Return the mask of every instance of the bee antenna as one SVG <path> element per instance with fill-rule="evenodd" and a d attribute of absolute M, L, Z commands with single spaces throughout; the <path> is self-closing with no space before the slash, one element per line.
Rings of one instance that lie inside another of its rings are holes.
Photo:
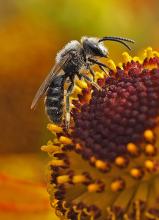
<path fill-rule="evenodd" d="M 104 37 L 100 39 L 99 40 L 98 42 L 106 41 L 106 40 L 119 42 L 120 43 L 122 44 L 130 50 L 131 50 L 131 46 L 130 48 L 129 45 L 127 45 L 124 41 L 132 43 L 136 42 L 131 39 L 119 37 L 115 37 L 109 36 L 108 37 Z"/>

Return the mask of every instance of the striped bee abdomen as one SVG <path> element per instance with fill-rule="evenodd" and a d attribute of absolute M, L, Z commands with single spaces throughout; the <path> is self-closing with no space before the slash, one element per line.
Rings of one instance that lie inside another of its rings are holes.
<path fill-rule="evenodd" d="M 57 76 L 52 82 L 49 87 L 47 91 L 47 93 L 45 101 L 45 109 L 48 116 L 51 121 L 56 124 L 60 124 L 62 120 L 63 113 L 64 97 L 64 80 L 63 76 Z"/>

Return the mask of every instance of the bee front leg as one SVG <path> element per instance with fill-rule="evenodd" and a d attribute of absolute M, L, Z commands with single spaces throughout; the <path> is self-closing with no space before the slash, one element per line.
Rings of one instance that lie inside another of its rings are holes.
<path fill-rule="evenodd" d="M 90 58 L 89 61 L 93 62 L 91 63 L 94 64 L 98 65 L 101 70 L 103 71 L 109 76 L 108 72 L 104 69 L 107 68 L 109 70 L 111 70 L 111 68 L 105 64 L 102 63 L 96 60 Z"/>
<path fill-rule="evenodd" d="M 99 90 L 103 90 L 102 89 L 97 83 L 93 81 L 94 80 L 88 77 L 88 76 L 81 73 L 79 73 L 81 76 L 82 77 L 87 81 L 90 83 Z"/>
<path fill-rule="evenodd" d="M 71 79 L 71 83 L 68 88 L 66 94 L 66 115 L 65 119 L 66 129 L 68 130 L 69 129 L 70 121 L 70 96 L 72 92 L 74 85 L 74 81 L 75 80 Z"/>
<path fill-rule="evenodd" d="M 108 77 L 109 75 L 108 71 L 106 71 L 104 67 L 100 66 L 99 67 Z M 110 69 L 110 68 L 109 67 L 109 69 Z"/>

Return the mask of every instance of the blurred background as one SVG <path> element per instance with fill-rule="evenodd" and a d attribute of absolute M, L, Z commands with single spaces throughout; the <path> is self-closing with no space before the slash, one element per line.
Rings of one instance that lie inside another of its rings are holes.
<path fill-rule="evenodd" d="M 46 142 L 49 137 L 49 133 L 46 128 L 48 120 L 44 112 L 44 106 L 42 100 L 34 112 L 30 110 L 31 103 L 36 91 L 54 63 L 54 59 L 57 52 L 60 49 L 69 41 L 73 39 L 79 40 L 83 35 L 102 37 L 107 35 L 128 37 L 134 39 L 136 43 L 131 54 L 133 55 L 137 54 L 147 46 L 151 46 L 155 49 L 159 48 L 158 38 L 159 34 L 159 0 L 97 0 L 30 0 L 0 0 L 0 100 L 1 104 L 0 113 L 0 170 L 1 174 L 0 179 L 1 189 L 5 186 L 9 195 L 14 195 L 6 197 L 6 203 L 0 201 L 0 212 L 2 212 L 3 219 L 13 219 L 13 215 L 27 209 L 26 207 L 30 202 L 29 198 L 25 203 L 23 208 L 17 208 L 24 198 L 23 191 L 26 191 L 25 187 L 33 187 L 29 190 L 37 189 L 36 184 L 41 183 L 45 185 L 45 179 L 44 175 L 47 163 L 47 156 L 40 153 L 40 146 Z M 46 219 L 50 218 L 49 206 L 47 202 L 47 195 L 45 187 L 38 189 L 36 197 L 38 201 L 44 201 L 44 207 L 38 209 L 38 204 L 34 211 L 28 208 L 31 212 L 46 211 L 46 215 L 37 219 Z M 110 42 L 106 42 L 111 56 L 117 63 L 121 58 L 121 54 L 125 49 L 121 45 Z M 22 188 L 19 201 L 14 197 L 19 187 L 15 184 L 19 184 Z M 10 177 L 14 182 L 14 187 L 6 184 L 7 180 L 10 184 Z M 26 219 L 23 215 L 17 219 Z M 27 216 L 27 219 L 32 219 L 32 217 Z M 43 189 L 44 195 L 40 194 Z"/>

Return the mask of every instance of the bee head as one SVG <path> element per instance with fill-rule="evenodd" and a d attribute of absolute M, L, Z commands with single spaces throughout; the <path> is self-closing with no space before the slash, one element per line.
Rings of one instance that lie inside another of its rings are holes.
<path fill-rule="evenodd" d="M 90 37 L 82 37 L 81 40 L 81 42 L 83 46 L 84 52 L 85 50 L 86 55 L 95 56 L 104 57 L 108 57 L 108 51 L 106 47 L 104 46 L 103 42 L 99 42 L 99 39 L 98 38 Z"/>
<path fill-rule="evenodd" d="M 134 43 L 134 41 L 130 39 L 121 37 L 117 37 L 107 36 L 102 38 L 88 37 L 83 37 L 81 38 L 81 42 L 83 46 L 84 50 L 87 55 L 103 57 L 108 57 L 108 51 L 106 47 L 104 46 L 103 41 L 114 41 L 122 44 L 130 50 L 132 50 L 131 49 L 127 43 L 125 42 Z"/>

